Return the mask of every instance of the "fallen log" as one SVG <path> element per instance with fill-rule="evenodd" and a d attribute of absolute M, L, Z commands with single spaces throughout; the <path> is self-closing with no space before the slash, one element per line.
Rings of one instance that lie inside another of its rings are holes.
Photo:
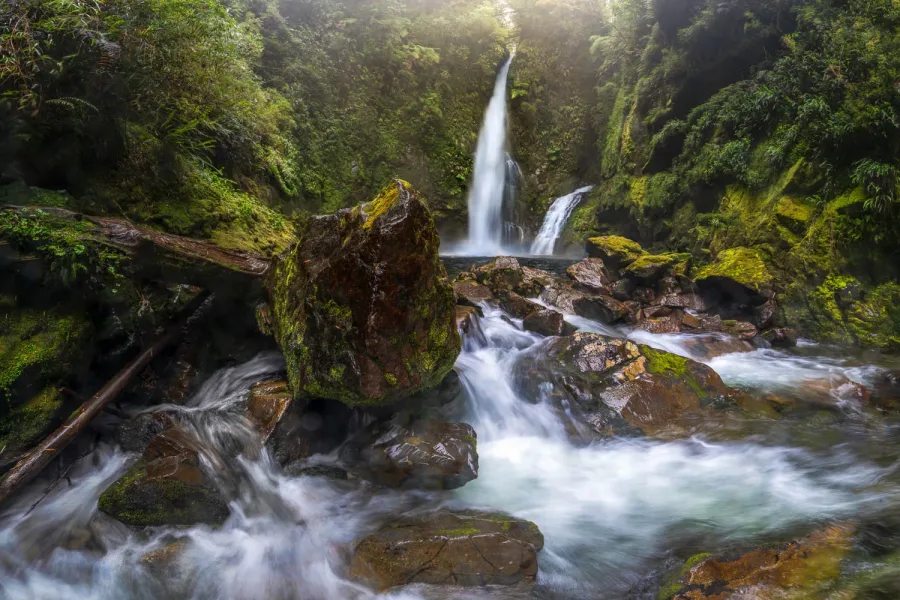
<path fill-rule="evenodd" d="M 62 450 L 99 414 L 103 411 L 104 407 L 115 399 L 122 391 L 151 361 L 179 338 L 184 328 L 192 318 L 210 298 L 210 293 L 202 293 L 185 308 L 182 317 L 175 326 L 171 327 L 148 348 L 141 353 L 120 371 L 92 397 L 73 413 L 65 423 L 50 435 L 39 445 L 24 455 L 8 473 L 0 481 L 0 505 L 23 488 L 57 457 Z"/>
<path fill-rule="evenodd" d="M 12 230 L 6 231 L 0 226 L 0 241 L 10 237 L 21 250 L 41 256 L 41 247 L 52 247 L 61 229 L 68 229 L 74 237 L 85 244 L 119 251 L 127 260 L 127 269 L 138 278 L 169 283 L 190 284 L 221 294 L 246 296 L 261 293 L 262 281 L 270 266 L 270 260 L 261 254 L 225 249 L 213 243 L 165 233 L 118 218 L 89 216 L 59 208 L 5 205 L 0 208 L 3 214 L 11 214 L 44 226 L 27 228 L 31 237 L 23 239 Z M 0 264 L 4 256 L 0 252 Z"/>

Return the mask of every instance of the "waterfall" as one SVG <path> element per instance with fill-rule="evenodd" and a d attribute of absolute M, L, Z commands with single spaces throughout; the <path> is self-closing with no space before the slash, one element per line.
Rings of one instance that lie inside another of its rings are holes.
<path fill-rule="evenodd" d="M 549 209 L 540 230 L 531 247 L 531 254 L 538 255 L 552 255 L 557 240 L 560 236 L 571 214 L 587 192 L 591 190 L 594 186 L 588 186 L 579 189 L 567 195 L 556 199 Z"/>
<path fill-rule="evenodd" d="M 507 105 L 506 95 L 507 81 L 512 57 L 511 55 L 498 74 L 493 94 L 487 109 L 479 136 L 475 159 L 473 183 L 468 200 L 469 233 L 468 248 L 471 253 L 486 255 L 493 255 L 499 253 L 502 247 L 504 226 L 503 211 L 504 196 L 507 177 Z"/>

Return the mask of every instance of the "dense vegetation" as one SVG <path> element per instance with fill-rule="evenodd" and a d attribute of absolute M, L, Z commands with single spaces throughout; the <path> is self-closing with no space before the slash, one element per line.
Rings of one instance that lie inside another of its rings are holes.
<path fill-rule="evenodd" d="M 471 164 L 471 149 L 498 63 L 506 53 L 506 35 L 491 5 L 481 1 L 421 2 L 244 1 L 194 0 L 118 0 L 102 3 L 79 0 L 25 0 L 0 7 L 0 80 L 3 103 L 0 136 L 6 178 L 23 177 L 29 184 L 72 192 L 81 208 L 94 212 L 121 214 L 179 233 L 211 238 L 236 247 L 266 247 L 266 239 L 285 226 L 273 207 L 288 215 L 297 210 L 328 210 L 370 197 L 392 176 L 406 175 L 431 196 L 458 208 Z"/>
<path fill-rule="evenodd" d="M 0 6 L 0 161 L 7 203 L 38 203 L 22 184 L 70 192 L 53 200 L 90 213 L 116 215 L 238 249 L 277 251 L 292 234 L 291 217 L 367 201 L 392 177 L 402 176 L 423 192 L 438 220 L 462 222 L 476 136 L 498 66 L 515 44 L 510 87 L 512 145 L 527 180 L 519 211 L 536 230 L 550 200 L 588 182 L 597 188 L 569 223 L 567 238 L 578 245 L 591 234 L 617 232 L 671 250 L 691 252 L 700 265 L 730 247 L 750 247 L 770 264 L 788 308 L 786 318 L 821 336 L 891 347 L 898 342 L 892 326 L 869 327 L 866 321 L 900 322 L 891 307 L 896 297 L 900 153 L 900 9 L 894 0 L 615 0 L 510 0 L 514 28 L 504 27 L 501 5 L 479 0 L 111 0 L 22 0 Z M 831 290 L 850 287 L 846 304 L 836 307 Z"/>
<path fill-rule="evenodd" d="M 513 100 L 515 143 L 531 176 L 530 202 L 537 219 L 551 196 L 569 192 L 580 181 L 598 184 L 589 203 L 578 209 L 567 234 L 574 243 L 599 232 L 617 231 L 651 244 L 694 253 L 696 261 L 706 262 L 728 247 L 752 247 L 774 268 L 788 308 L 786 318 L 825 338 L 886 346 L 897 345 L 896 279 L 900 158 L 897 134 L 900 123 L 900 9 L 890 0 L 867 2 L 736 0 L 726 2 L 621 0 L 601 15 L 593 2 L 545 3 L 519 0 L 522 44 L 514 75 Z M 835 289 L 850 289 L 844 307 L 833 300 Z"/>

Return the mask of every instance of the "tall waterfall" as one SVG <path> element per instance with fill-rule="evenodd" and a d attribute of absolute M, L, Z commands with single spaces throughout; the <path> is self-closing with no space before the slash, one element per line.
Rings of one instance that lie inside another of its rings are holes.
<path fill-rule="evenodd" d="M 538 255 L 548 255 L 553 254 L 555 245 L 563 230 L 571 214 L 587 192 L 591 190 L 594 186 L 586 186 L 567 195 L 556 199 L 549 209 L 539 232 L 533 242 L 531 248 L 531 254 Z"/>
<path fill-rule="evenodd" d="M 472 254 L 492 255 L 499 253 L 502 246 L 504 225 L 503 212 L 503 204 L 507 173 L 507 102 L 506 95 L 508 75 L 512 59 L 512 55 L 499 72 L 492 97 L 487 109 L 479 136 L 475 159 L 473 183 L 468 200 L 469 237 L 467 246 Z"/>

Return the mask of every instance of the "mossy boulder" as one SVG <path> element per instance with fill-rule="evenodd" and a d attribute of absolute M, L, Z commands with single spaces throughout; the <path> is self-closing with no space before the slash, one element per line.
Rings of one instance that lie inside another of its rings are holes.
<path fill-rule="evenodd" d="M 199 523 L 218 524 L 224 522 L 229 513 L 228 505 L 201 469 L 197 441 L 185 429 L 175 426 L 155 436 L 146 449 L 141 459 L 132 466 L 127 473 L 101 495 L 98 504 L 100 510 L 127 525 L 139 527 L 145 526 L 188 525 Z"/>
<path fill-rule="evenodd" d="M 700 554 L 688 559 L 684 565 L 662 588 L 656 597 L 660 600 L 724 600 L 746 598 L 748 590 L 753 590 L 753 598 L 782 598 L 800 600 L 823 597 L 828 588 L 841 574 L 841 560 L 851 548 L 852 526 L 833 525 L 801 539 L 785 544 L 762 547 L 732 558 Z"/>
<path fill-rule="evenodd" d="M 683 429 L 681 419 L 694 415 L 700 415 L 711 407 L 731 404 L 741 397 L 740 393 L 726 386 L 712 369 L 693 360 L 646 346 L 640 346 L 630 341 L 589 333 L 579 332 L 567 337 L 549 338 L 533 353 L 515 366 L 524 397 L 537 401 L 549 401 L 557 409 L 578 422 L 578 436 L 590 439 L 598 435 L 679 434 Z M 545 386 L 547 382 L 553 383 L 553 391 L 548 396 Z"/>
<path fill-rule="evenodd" d="M 668 254 L 655 255 L 649 254 L 643 254 L 630 263 L 622 271 L 623 275 L 636 280 L 644 285 L 650 285 L 654 284 L 666 274 L 678 261 L 677 256 Z"/>
<path fill-rule="evenodd" d="M 27 450 L 60 424 L 77 403 L 60 391 L 60 387 L 77 383 L 90 363 L 93 331 L 90 321 L 78 313 L 67 313 L 52 309 L 20 308 L 10 296 L 0 297 L 0 387 L 0 465 L 10 462 Z"/>
<path fill-rule="evenodd" d="M 818 339 L 841 343 L 854 343 L 862 346 L 894 350 L 900 348 L 900 285 L 890 282 L 873 287 L 865 286 L 851 276 L 830 275 L 807 295 L 806 303 L 797 320 L 801 330 Z"/>
<path fill-rule="evenodd" d="M 366 406 L 392 403 L 438 384 L 451 369 L 462 346 L 455 322 L 455 297 L 438 254 L 439 240 L 430 212 L 415 190 L 406 181 L 394 180 L 373 202 L 308 220 L 297 245 L 277 260 L 269 285 L 273 311 L 273 330 L 286 358 L 288 379 L 296 397 L 335 399 L 351 406 Z"/>
<path fill-rule="evenodd" d="M 389 524 L 357 544 L 350 565 L 349 576 L 380 590 L 415 583 L 464 586 L 509 585 L 535 582 L 538 566 L 537 555 L 543 546 L 543 537 L 535 523 L 500 514 L 469 511 L 458 513 L 442 511 L 421 517 L 405 518 Z"/>
<path fill-rule="evenodd" d="M 589 238 L 584 246 L 589 257 L 601 258 L 611 271 L 616 271 L 629 264 L 645 253 L 641 245 L 625 237 L 614 236 L 601 236 Z"/>
<path fill-rule="evenodd" d="M 810 208 L 799 201 L 787 196 L 780 198 L 775 207 L 775 213 L 776 217 L 781 224 L 793 232 L 799 234 L 806 230 L 812 216 L 812 212 Z"/>
<path fill-rule="evenodd" d="M 714 262 L 701 269 L 694 278 L 696 282 L 705 292 L 714 291 L 723 296 L 722 301 L 731 301 L 736 303 L 756 305 L 762 304 L 771 293 L 773 278 L 761 256 L 756 250 L 744 247 L 737 247 L 720 252 Z"/>

